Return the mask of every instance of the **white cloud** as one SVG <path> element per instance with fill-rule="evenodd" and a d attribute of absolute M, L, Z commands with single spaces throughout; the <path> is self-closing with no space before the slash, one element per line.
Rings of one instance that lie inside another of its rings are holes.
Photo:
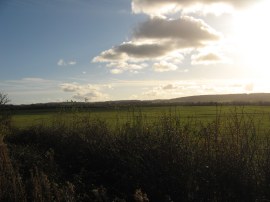
<path fill-rule="evenodd" d="M 83 88 L 78 84 L 76 83 L 63 83 L 65 84 L 61 84 L 61 89 L 65 92 L 75 92 L 80 90 L 81 89 Z"/>
<path fill-rule="evenodd" d="M 148 66 L 146 63 L 137 63 L 139 64 L 131 63 L 124 62 L 118 61 L 120 62 L 112 62 L 106 65 L 108 66 L 106 67 L 113 68 L 109 71 L 113 74 L 119 74 L 125 72 L 123 71 L 128 71 L 133 73 L 137 73 L 138 71 L 136 70 L 140 70 Z"/>
<path fill-rule="evenodd" d="M 153 66 L 154 71 L 158 72 L 162 72 L 173 71 L 177 70 L 178 68 L 177 66 L 171 63 L 169 63 L 165 61 L 162 61 L 158 63 L 155 63 Z"/>
<path fill-rule="evenodd" d="M 203 52 L 196 54 L 192 55 L 191 58 L 192 61 L 191 62 L 192 65 L 208 65 L 220 63 L 228 63 L 229 61 L 229 59 L 228 59 L 217 51 L 205 51 L 207 52 Z"/>
<path fill-rule="evenodd" d="M 93 62 L 101 62 L 124 61 L 128 61 L 145 60 L 154 59 L 159 57 L 163 57 L 169 54 L 178 50 L 197 47 L 202 47 L 212 42 L 218 42 L 221 38 L 221 34 L 216 31 L 208 25 L 202 20 L 199 20 L 192 17 L 184 16 L 179 19 L 173 20 L 169 20 L 158 18 L 148 19 L 146 22 L 142 23 L 134 30 L 133 39 L 132 41 L 122 43 L 121 45 L 113 47 L 113 48 L 103 52 L 98 56 L 93 59 Z"/>
<path fill-rule="evenodd" d="M 113 69 L 109 71 L 113 74 L 120 74 L 124 72 L 124 70 L 116 68 Z"/>
<path fill-rule="evenodd" d="M 92 84 L 89 84 L 83 85 L 76 83 L 64 83 L 60 85 L 61 89 L 65 92 L 69 92 L 73 93 L 72 98 L 76 100 L 83 101 L 102 101 L 107 100 L 109 96 L 108 95 L 101 92 L 101 88 L 105 86 L 90 85 Z"/>
<path fill-rule="evenodd" d="M 78 63 L 74 60 L 70 61 L 69 60 L 68 65 L 76 65 Z"/>
<path fill-rule="evenodd" d="M 214 16 L 210 18 L 204 16 L 205 21 L 199 18 L 200 14 L 213 13 L 217 15 L 226 12 L 234 12 L 248 7 L 263 0 L 170 0 L 131 0 L 132 11 L 136 14 L 141 13 L 148 15 L 148 19 L 144 22 L 140 23 L 130 32 L 131 36 L 125 41 L 100 53 L 99 55 L 92 59 L 92 62 L 101 63 L 105 63 L 112 74 L 120 74 L 127 71 L 134 73 L 140 72 L 145 67 L 140 64 L 145 63 L 149 64 L 155 72 L 163 72 L 176 70 L 184 60 L 186 56 L 192 53 L 191 60 L 191 65 L 207 65 L 219 63 L 231 63 L 225 54 L 233 56 L 232 51 L 218 51 L 231 44 L 222 34 L 208 24 L 206 21 L 212 22 L 212 26 L 217 25 L 216 19 L 212 20 Z M 215 48 L 208 52 L 200 50 L 207 50 L 210 46 Z M 185 61 L 185 65 L 189 66 L 190 57 Z M 227 24 L 223 29 L 229 32 L 226 28 Z M 192 17 L 186 15 L 192 15 L 197 17 Z"/>
<path fill-rule="evenodd" d="M 172 83 L 171 83 L 164 85 L 160 85 L 156 86 L 149 90 L 149 89 L 142 93 L 143 94 L 137 95 L 133 95 L 139 97 L 142 99 L 168 99 L 178 97 L 183 95 L 181 86 L 176 85 L 178 84 Z"/>
<path fill-rule="evenodd" d="M 253 83 L 249 83 L 244 86 L 245 91 L 250 92 L 252 92 L 254 88 L 254 84 Z"/>
<path fill-rule="evenodd" d="M 134 13 L 144 13 L 153 16 L 163 15 L 171 13 L 176 13 L 180 11 L 187 12 L 193 12 L 197 11 L 201 12 L 203 10 L 208 12 L 212 12 L 216 13 L 218 8 L 218 12 L 220 13 L 224 12 L 228 12 L 228 10 L 237 9 L 249 6 L 261 0 L 253 1 L 255 0 L 146 0 L 132 0 L 132 9 Z"/>
<path fill-rule="evenodd" d="M 172 90 L 176 88 L 177 87 L 173 84 L 168 84 L 164 86 L 161 88 L 164 90 Z"/>
<path fill-rule="evenodd" d="M 219 14 L 225 12 L 229 12 L 247 7 L 262 0 L 256 1 L 252 0 L 165 0 L 132 0 L 132 9 L 133 13 L 145 13 L 150 17 L 144 22 L 138 24 L 131 33 L 131 37 L 126 41 L 100 53 L 99 55 L 92 59 L 92 62 L 104 62 L 112 74 L 120 74 L 126 71 L 137 73 L 146 66 L 140 65 L 143 63 L 153 64 L 153 71 L 162 72 L 175 70 L 179 67 L 187 53 L 194 53 L 195 50 L 199 53 L 191 55 L 191 64 L 196 65 L 206 65 L 218 63 L 227 63 L 230 61 L 218 51 L 213 49 L 212 51 L 199 51 L 206 50 L 210 47 L 217 47 L 225 41 L 223 35 L 205 22 L 204 20 L 195 18 L 186 15 L 191 12 L 198 14 L 203 13 L 209 13 Z"/>
<path fill-rule="evenodd" d="M 93 59 L 92 62 L 104 62 L 109 64 L 105 65 L 110 68 L 114 67 L 110 73 L 117 74 L 130 70 L 131 72 L 135 72 L 146 67 L 145 62 L 154 62 L 154 70 L 161 72 L 165 71 L 176 70 L 177 68 L 176 64 L 181 63 L 184 58 L 183 53 L 194 49 L 207 47 L 208 45 L 217 43 L 221 40 L 222 35 L 209 26 L 202 20 L 196 19 L 192 17 L 182 16 L 181 18 L 173 20 L 155 17 L 156 18 L 150 18 L 145 22 L 138 25 L 135 29 L 132 36 L 132 40 L 123 43 L 108 50 L 104 51 L 98 56 Z"/>
<path fill-rule="evenodd" d="M 135 29 L 134 34 L 134 38 L 138 40 L 150 40 L 155 41 L 164 40 L 167 46 L 170 42 L 174 42 L 176 47 L 174 48 L 180 49 L 194 47 L 203 46 L 209 42 L 217 41 L 221 39 L 221 34 L 216 31 L 208 25 L 202 20 L 198 19 L 188 16 L 183 16 L 178 19 L 169 19 L 154 17 L 156 18 L 151 18 L 147 21 L 141 24 Z"/>
<path fill-rule="evenodd" d="M 74 99 L 81 101 L 103 101 L 103 100 L 108 98 L 107 95 L 105 95 L 98 91 L 91 91 L 86 93 L 82 92 L 78 92 L 74 95 L 73 96 Z"/>
<path fill-rule="evenodd" d="M 58 66 L 65 66 L 66 64 L 64 60 L 63 59 L 59 59 L 59 61 L 57 63 Z"/>
<path fill-rule="evenodd" d="M 72 66 L 77 64 L 78 63 L 74 60 L 66 61 L 63 59 L 59 59 L 59 61 L 57 63 L 58 66 Z"/>
<path fill-rule="evenodd" d="M 164 55 L 168 52 L 170 51 L 171 47 L 166 44 L 158 43 L 138 43 L 135 41 L 128 41 L 130 42 L 125 42 L 118 46 L 112 48 L 103 52 L 92 60 L 94 62 L 115 62 L 119 61 L 124 62 L 132 61 L 133 62 L 139 62 L 156 58 Z"/>

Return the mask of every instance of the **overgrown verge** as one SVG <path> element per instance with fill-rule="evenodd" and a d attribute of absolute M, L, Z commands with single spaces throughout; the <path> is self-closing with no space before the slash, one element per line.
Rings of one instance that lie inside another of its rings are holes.
<path fill-rule="evenodd" d="M 72 122 L 61 121 L 61 117 L 56 117 L 53 126 L 40 125 L 23 130 L 10 129 L 6 131 L 5 142 L 8 146 L 10 152 L 2 141 L 0 149 L 1 173 L 8 173 L 1 176 L 0 187 L 5 187 L 7 191 L 0 193 L 0 200 L 12 201 L 158 201 L 257 201 L 270 200 L 270 146 L 266 130 L 264 135 L 258 135 L 258 127 L 252 118 L 237 110 L 225 119 L 221 119 L 218 113 L 215 121 L 205 124 L 196 119 L 182 120 L 180 116 L 172 113 L 164 114 L 154 122 L 149 123 L 139 114 L 133 114 L 133 118 L 124 123 L 111 127 L 105 121 L 94 118 L 76 116 Z"/>

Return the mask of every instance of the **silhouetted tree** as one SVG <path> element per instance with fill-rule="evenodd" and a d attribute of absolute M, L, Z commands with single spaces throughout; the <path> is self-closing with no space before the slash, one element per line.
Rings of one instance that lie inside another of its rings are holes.
<path fill-rule="evenodd" d="M 10 101 L 7 94 L 5 94 L 1 92 L 0 93 L 0 105 L 4 105 L 8 103 L 9 101 L 10 103 Z"/>
<path fill-rule="evenodd" d="M 7 94 L 5 94 L 1 92 L 0 93 L 0 126 L 6 126 L 10 126 L 11 120 L 11 114 L 9 110 L 5 110 L 3 106 L 4 106 L 8 103 L 10 102 L 10 101 Z M 1 130 L 1 127 L 0 128 Z"/>

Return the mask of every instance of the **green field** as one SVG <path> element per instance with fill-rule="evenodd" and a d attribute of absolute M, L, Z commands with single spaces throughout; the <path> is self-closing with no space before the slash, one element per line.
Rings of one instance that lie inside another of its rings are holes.
<path fill-rule="evenodd" d="M 0 166 L 0 171 L 5 174 L 0 176 L 0 190 L 6 189 L 6 193 L 0 195 L 0 201 L 13 201 L 14 197 L 24 201 L 55 201 L 153 201 L 157 202 L 172 201 L 269 201 L 270 173 L 270 140 L 269 136 L 270 126 L 270 106 L 229 106 L 171 106 L 111 107 L 59 108 L 31 109 L 4 111 L 0 124 L 0 131 L 4 136 L 0 141 Z M 146 200 L 132 200 L 144 197 Z M 45 200 L 37 200 L 38 196 Z"/>
<path fill-rule="evenodd" d="M 73 121 L 77 118 L 85 117 L 92 118 L 97 118 L 103 120 L 112 125 L 134 121 L 134 119 L 142 119 L 146 122 L 152 122 L 157 120 L 164 115 L 171 116 L 177 116 L 180 121 L 194 120 L 203 124 L 204 124 L 214 121 L 218 118 L 223 119 L 227 119 L 231 116 L 237 114 L 253 120 L 260 128 L 266 130 L 270 129 L 270 106 L 159 106 L 157 107 L 134 107 L 112 108 L 96 108 L 86 109 L 58 110 L 22 110 L 13 112 L 12 121 L 12 125 L 19 128 L 25 128 L 39 124 L 50 125 L 57 120 L 66 121 Z"/>

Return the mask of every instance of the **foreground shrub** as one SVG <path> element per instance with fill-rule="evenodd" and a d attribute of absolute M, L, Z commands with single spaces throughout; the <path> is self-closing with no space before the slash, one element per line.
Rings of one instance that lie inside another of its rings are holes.
<path fill-rule="evenodd" d="M 3 143 L 2 138 L 1 136 L 0 139 L 0 201 L 26 201 L 23 184 L 22 184 L 20 176 L 18 172 L 14 168 L 9 157 L 7 146 Z"/>

